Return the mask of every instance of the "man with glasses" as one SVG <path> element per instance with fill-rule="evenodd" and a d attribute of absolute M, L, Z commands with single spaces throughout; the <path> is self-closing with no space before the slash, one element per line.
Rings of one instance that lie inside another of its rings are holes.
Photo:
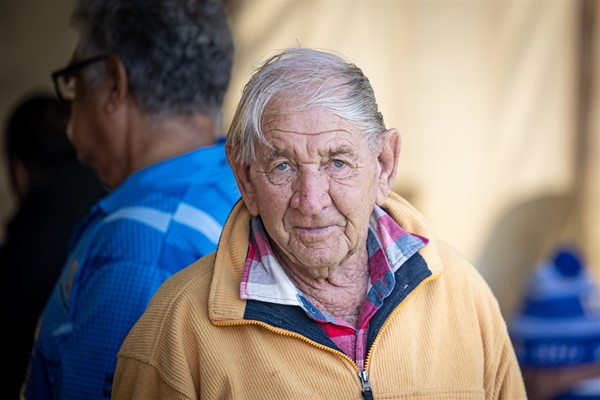
<path fill-rule="evenodd" d="M 80 35 L 70 65 L 52 74 L 58 98 L 72 106 L 69 134 L 81 162 L 91 166 L 111 193 L 94 205 L 75 231 L 63 270 L 41 316 L 28 375 L 22 388 L 26 399 L 110 399 L 117 352 L 128 331 L 143 312 L 155 291 L 169 276 L 215 249 L 224 222 L 239 194 L 225 156 L 223 139 L 219 137 L 223 97 L 229 83 L 233 53 L 233 43 L 221 0 L 79 0 L 72 19 Z"/>

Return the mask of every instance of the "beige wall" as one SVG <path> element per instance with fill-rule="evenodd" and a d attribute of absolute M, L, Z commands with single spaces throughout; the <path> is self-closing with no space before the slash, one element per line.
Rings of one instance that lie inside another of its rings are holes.
<path fill-rule="evenodd" d="M 560 239 L 584 243 L 586 254 L 596 269 L 600 264 L 598 249 L 598 112 L 592 113 L 593 134 L 589 134 L 590 145 L 583 198 L 575 189 L 578 92 L 578 12 L 581 1 L 548 0 L 482 1 L 398 1 L 366 0 L 340 1 L 262 0 L 233 0 L 232 24 L 238 47 L 234 75 L 226 106 L 226 117 L 228 121 L 253 65 L 280 48 L 296 44 L 334 50 L 350 58 L 370 76 L 387 125 L 401 130 L 403 145 L 396 189 L 410 198 L 432 222 L 439 236 L 471 258 L 501 298 L 502 310 L 511 313 L 519 278 Z M 5 0 L 0 5 L 0 38 L 2 45 L 0 112 L 3 117 L 11 100 L 32 86 L 49 86 L 49 71 L 67 61 L 75 39 L 67 24 L 71 1 Z M 0 173 L 0 215 L 5 215 L 10 207 L 4 177 Z"/>

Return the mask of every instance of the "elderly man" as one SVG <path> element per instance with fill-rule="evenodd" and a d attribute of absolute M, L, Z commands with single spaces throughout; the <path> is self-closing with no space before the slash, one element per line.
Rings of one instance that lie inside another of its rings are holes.
<path fill-rule="evenodd" d="M 43 312 L 25 389 L 25 398 L 95 399 L 110 398 L 118 350 L 127 333 L 143 312 L 158 287 L 172 274 L 215 249 L 224 222 L 239 195 L 233 174 L 227 163 L 224 138 L 219 139 L 222 101 L 229 82 L 233 52 L 233 43 L 221 0 L 79 0 L 73 17 L 80 36 L 70 65 L 53 74 L 59 99 L 72 104 L 70 135 L 80 160 L 93 167 L 102 181 L 112 192 L 93 206 L 76 231 L 63 271 Z"/>
<path fill-rule="evenodd" d="M 332 54 L 306 49 L 289 49 L 268 60 L 253 76 L 245 89 L 228 133 L 228 157 L 244 200 L 235 207 L 224 228 L 217 251 L 180 272 L 164 284 L 121 347 L 115 380 L 115 399 L 350 399 L 363 398 L 470 399 L 521 399 L 525 397 L 522 379 L 505 325 L 494 297 L 476 270 L 452 248 L 437 239 L 418 211 L 389 189 L 394 181 L 400 146 L 399 133 L 394 129 L 386 129 L 369 82 L 358 67 Z"/>

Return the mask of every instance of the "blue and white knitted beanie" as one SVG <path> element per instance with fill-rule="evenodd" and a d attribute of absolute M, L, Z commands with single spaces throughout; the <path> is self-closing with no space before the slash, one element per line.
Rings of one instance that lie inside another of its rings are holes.
<path fill-rule="evenodd" d="M 508 327 L 519 362 L 522 367 L 550 368 L 572 366 L 593 363 L 600 363 L 600 291 L 592 276 L 585 269 L 580 255 L 576 249 L 563 247 L 558 249 L 551 260 L 536 267 L 525 287 L 524 299 L 522 308 Z M 600 396 L 600 378 L 589 381 L 598 389 L 595 395 Z"/>

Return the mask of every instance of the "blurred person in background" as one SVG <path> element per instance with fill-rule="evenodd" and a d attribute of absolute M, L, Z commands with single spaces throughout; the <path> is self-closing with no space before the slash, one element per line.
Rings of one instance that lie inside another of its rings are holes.
<path fill-rule="evenodd" d="M 68 106 L 58 101 L 53 95 L 41 91 L 28 94 L 19 99 L 13 111 L 9 116 L 5 129 L 5 148 L 11 186 L 17 202 L 16 212 L 8 222 L 4 241 L 0 248 L 0 266 L 3 275 L 0 293 L 0 304 L 5 325 L 4 336 L 10 348 L 5 353 L 6 368 L 4 374 L 3 398 L 16 399 L 24 377 L 32 346 L 36 322 L 58 277 L 66 258 L 69 239 L 76 224 L 106 192 L 93 171 L 78 162 L 75 151 L 66 134 L 70 110 Z"/>
<path fill-rule="evenodd" d="M 525 286 L 521 310 L 511 322 L 509 328 L 519 362 L 522 368 L 529 400 L 600 400 L 600 288 L 595 277 L 588 272 L 581 251 L 573 246 L 562 245 L 557 247 L 551 258 L 536 267 Z"/>
<path fill-rule="evenodd" d="M 236 205 L 226 223 L 217 251 L 203 258 L 166 281 L 126 339 L 120 351 L 113 399 L 360 399 L 500 399 L 523 399 L 525 395 L 521 373 L 497 301 L 476 269 L 453 248 L 437 238 L 425 218 L 405 200 L 391 191 L 399 161 L 400 139 L 397 129 L 386 129 L 370 83 L 360 68 L 336 55 L 305 48 L 289 48 L 267 60 L 247 83 L 227 135 L 227 154 L 244 200 Z"/>
<path fill-rule="evenodd" d="M 145 309 L 157 288 L 172 274 L 215 249 L 225 219 L 239 196 L 233 175 L 227 163 L 221 129 L 221 107 L 230 79 L 233 54 L 233 43 L 224 7 L 220 0 L 78 0 L 72 19 L 80 37 L 68 66 L 52 74 L 58 97 L 72 106 L 69 134 L 81 161 L 93 168 L 111 193 L 97 203 L 79 225 L 62 273 L 41 317 L 29 370 L 23 389 L 26 399 L 110 399 L 117 352 L 128 331 Z"/>

